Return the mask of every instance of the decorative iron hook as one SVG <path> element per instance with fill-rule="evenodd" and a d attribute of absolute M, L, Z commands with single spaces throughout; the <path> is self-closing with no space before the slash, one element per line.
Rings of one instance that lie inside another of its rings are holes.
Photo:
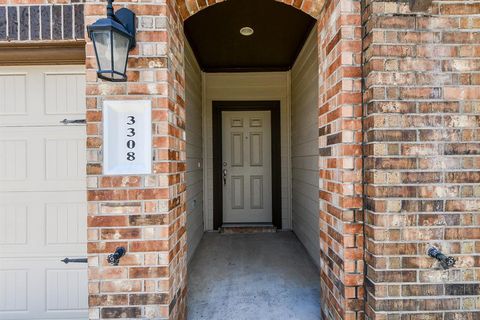
<path fill-rule="evenodd" d="M 86 258 L 69 258 L 67 257 L 60 261 L 63 262 L 66 264 L 71 263 L 88 263 L 88 259 Z"/>

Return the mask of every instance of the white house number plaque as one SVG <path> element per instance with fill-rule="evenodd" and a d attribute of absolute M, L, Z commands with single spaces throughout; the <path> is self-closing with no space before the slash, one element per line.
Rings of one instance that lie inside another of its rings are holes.
<path fill-rule="evenodd" d="M 151 143 L 152 139 L 151 125 L 151 101 L 145 100 L 132 100 L 116 101 L 104 101 L 103 110 L 104 128 L 103 155 L 104 159 L 103 168 L 104 175 L 148 174 L 151 174 L 152 160 L 152 147 Z"/>

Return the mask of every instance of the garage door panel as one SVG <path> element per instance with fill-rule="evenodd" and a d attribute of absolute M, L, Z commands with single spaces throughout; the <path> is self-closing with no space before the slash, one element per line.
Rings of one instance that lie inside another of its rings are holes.
<path fill-rule="evenodd" d="M 0 207 L 0 245 L 27 245 L 27 215 L 28 209 L 27 205 L 21 204 L 2 204 Z"/>
<path fill-rule="evenodd" d="M 44 73 L 45 93 L 45 106 L 46 114 L 51 115 L 81 115 L 85 114 L 85 101 L 84 97 L 85 87 L 85 79 L 83 73 L 72 73 L 59 72 L 55 73 Z"/>
<path fill-rule="evenodd" d="M 47 287 L 46 311 L 85 310 L 88 305 L 88 296 L 85 294 L 88 281 L 87 273 L 85 269 L 57 269 L 54 268 L 46 270 L 46 289 Z"/>
<path fill-rule="evenodd" d="M 3 222 L 2 228 L 5 232 L 0 238 L 0 243 L 2 250 L 0 257 L 55 256 L 70 254 L 86 256 L 86 244 L 87 240 L 86 229 L 86 223 L 87 209 L 85 192 L 44 192 L 31 194 L 29 198 L 23 193 L 18 192 L 0 196 L 0 222 Z"/>
<path fill-rule="evenodd" d="M 0 140 L 0 154 L 2 154 L 2 157 L 0 157 L 0 181 L 16 181 L 25 180 L 27 173 L 27 145 L 28 143 L 26 139 L 10 139 Z"/>
<path fill-rule="evenodd" d="M 20 236 L 14 236 L 8 233 L 2 237 L 0 259 L 0 315 L 1 319 L 24 319 L 45 318 L 50 319 L 63 318 L 72 319 L 71 312 L 78 313 L 78 318 L 85 318 L 88 279 L 87 279 L 86 264 L 72 264 L 66 265 L 59 261 L 66 256 L 73 257 L 86 257 L 86 208 L 85 201 L 81 201 L 75 193 L 49 194 L 43 193 L 38 197 L 48 199 L 43 206 L 48 209 L 43 217 L 38 209 L 42 207 L 42 202 L 29 200 L 25 205 L 21 205 L 22 193 L 8 198 L 17 202 L 4 205 L 8 210 L 1 209 L 3 221 L 7 221 L 4 212 L 11 216 L 9 220 L 16 219 L 16 229 L 22 231 Z M 30 211 L 27 219 L 18 219 L 18 212 L 25 213 L 25 209 L 16 211 L 12 208 L 22 208 L 26 206 Z M 62 280 L 67 278 L 67 283 L 59 285 Z M 4 204 L 6 199 L 0 197 L 0 203 Z M 54 297 L 60 297 L 67 300 L 59 300 Z M 28 294 L 28 303 L 24 302 Z M 27 279 L 28 287 L 23 279 Z M 22 311 L 26 308 L 28 312 Z"/>
<path fill-rule="evenodd" d="M 86 223 L 86 204 L 83 202 L 70 202 L 68 203 L 48 203 L 45 205 L 46 211 L 45 215 L 46 229 L 46 245 L 55 246 L 65 245 L 69 246 L 77 244 L 78 245 L 82 245 L 86 244 L 86 232 L 87 228 Z"/>
<path fill-rule="evenodd" d="M 87 264 L 65 264 L 59 260 L 67 257 L 73 258 L 86 257 L 87 228 L 86 175 L 86 138 L 85 125 L 66 125 L 59 122 L 64 119 L 85 119 L 85 79 L 83 66 L 25 66 L 21 67 L 0 67 L 0 233 L 0 319 L 87 319 L 88 289 Z"/>
<path fill-rule="evenodd" d="M 46 180 L 66 180 L 64 179 L 72 180 L 85 179 L 85 168 L 79 166 L 80 162 L 84 163 L 86 155 L 85 151 L 86 149 L 84 137 L 70 137 L 68 138 L 46 139 L 44 143 L 45 147 Z"/>
<path fill-rule="evenodd" d="M 4 312 L 23 312 L 27 311 L 27 286 L 28 270 L 24 269 L 7 269 L 5 270 L 0 270 L 0 315 Z"/>
<path fill-rule="evenodd" d="M 66 118 L 85 119 L 85 74 L 83 66 L 51 66 L 45 67 L 39 66 L 26 68 L 12 67 L 1 67 L 0 72 L 0 126 L 51 125 L 61 125 L 60 121 Z"/>
<path fill-rule="evenodd" d="M 0 152 L 3 152 L 4 157 L 0 157 L 0 191 L 16 191 L 77 190 L 85 188 L 86 171 L 85 167 L 86 155 L 85 125 L 67 127 L 20 127 L 0 128 Z"/>
<path fill-rule="evenodd" d="M 86 319 L 88 304 L 88 276 L 86 266 L 73 264 L 65 265 L 55 257 L 48 258 L 28 259 L 30 258 L 16 259 L 15 261 L 0 259 L 0 266 L 4 269 L 0 271 L 0 319 Z"/>
<path fill-rule="evenodd" d="M 7 116 L 26 115 L 27 111 L 26 103 L 27 99 L 26 94 L 27 90 L 27 73 L 6 73 L 0 74 L 0 114 L 2 117 Z"/>

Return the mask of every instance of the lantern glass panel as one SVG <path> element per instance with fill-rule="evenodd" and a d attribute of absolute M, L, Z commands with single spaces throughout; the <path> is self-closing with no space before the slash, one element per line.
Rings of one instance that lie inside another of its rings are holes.
<path fill-rule="evenodd" d="M 126 70 L 126 66 L 128 58 L 129 47 L 130 43 L 130 38 L 126 37 L 125 35 L 113 32 L 113 70 L 119 73 L 119 74 L 114 74 L 114 78 L 119 79 L 123 78 L 120 74 L 124 74 Z"/>
<path fill-rule="evenodd" d="M 100 70 L 112 70 L 112 59 L 111 36 L 111 30 L 98 30 L 91 33 L 93 34 L 97 58 L 98 65 Z"/>

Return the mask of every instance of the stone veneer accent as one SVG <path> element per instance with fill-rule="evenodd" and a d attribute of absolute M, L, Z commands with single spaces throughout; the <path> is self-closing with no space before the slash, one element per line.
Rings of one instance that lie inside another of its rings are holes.
<path fill-rule="evenodd" d="M 52 5 L 49 4 L 45 5 L 14 5 L 0 6 L 0 41 L 27 41 L 50 40 L 65 40 L 82 39 L 85 37 L 84 16 L 84 8 L 83 4 L 64 4 Z"/>

